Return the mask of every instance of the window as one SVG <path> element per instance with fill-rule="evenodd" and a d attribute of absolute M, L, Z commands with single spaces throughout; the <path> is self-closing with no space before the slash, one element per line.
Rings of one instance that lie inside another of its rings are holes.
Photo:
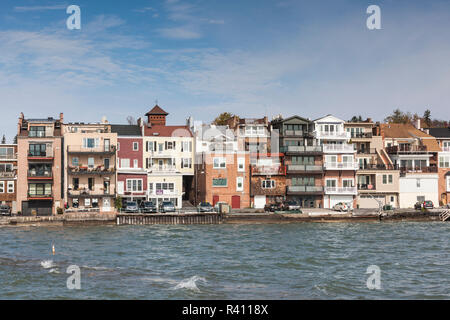
<path fill-rule="evenodd" d="M 5 192 L 5 188 L 4 190 L 5 186 L 5 182 L 4 181 L 0 181 L 0 193 L 4 193 Z"/>
<path fill-rule="evenodd" d="M 326 182 L 326 186 L 330 188 L 335 188 L 337 184 L 337 180 L 335 179 L 327 179 Z"/>
<path fill-rule="evenodd" d="M 241 172 L 245 172 L 245 158 L 238 158 L 238 171 Z"/>
<path fill-rule="evenodd" d="M 169 150 L 175 149 L 175 142 L 169 141 L 167 141 L 166 144 L 166 149 Z"/>
<path fill-rule="evenodd" d="M 45 157 L 46 155 L 46 144 L 30 144 L 29 147 L 29 154 L 32 156 L 38 157 L 41 156 Z"/>
<path fill-rule="evenodd" d="M 389 174 L 391 175 L 383 175 L 382 178 L 382 183 L 385 184 L 389 184 L 387 183 L 392 184 L 393 182 L 393 175 Z"/>
<path fill-rule="evenodd" d="M 354 187 L 354 180 L 352 179 L 343 179 L 343 187 Z"/>
<path fill-rule="evenodd" d="M 352 163 L 353 161 L 353 156 L 343 155 L 342 158 L 344 163 Z"/>
<path fill-rule="evenodd" d="M 89 157 L 88 160 L 88 168 L 94 168 L 95 164 L 95 161 L 93 157 Z"/>
<path fill-rule="evenodd" d="M 77 157 L 73 157 L 72 160 L 72 166 L 78 167 L 79 165 L 79 158 Z"/>
<path fill-rule="evenodd" d="M 30 184 L 29 187 L 29 195 L 32 196 L 51 196 L 52 192 L 52 185 L 50 184 Z"/>
<path fill-rule="evenodd" d="M 45 126 L 31 126 L 30 129 L 29 133 L 29 137 L 45 137 Z"/>
<path fill-rule="evenodd" d="M 439 159 L 439 167 L 442 168 L 450 168 L 450 156 L 440 156 Z"/>
<path fill-rule="evenodd" d="M 85 206 L 88 207 L 91 205 L 91 199 L 87 198 L 85 200 Z"/>
<path fill-rule="evenodd" d="M 143 191 L 142 186 L 143 186 L 142 181 L 144 180 L 140 179 L 127 179 L 127 191 L 132 192 L 141 192 Z"/>
<path fill-rule="evenodd" d="M 121 161 L 121 168 L 130 168 L 130 159 L 122 159 L 124 158 L 120 159 Z"/>
<path fill-rule="evenodd" d="M 226 187 L 227 185 L 227 179 L 225 178 L 213 178 L 213 184 L 212 182 L 213 187 Z"/>
<path fill-rule="evenodd" d="M 213 168 L 216 169 L 222 168 L 226 168 L 226 159 L 224 158 L 214 158 L 213 161 Z"/>
<path fill-rule="evenodd" d="M 88 189 L 92 191 L 94 190 L 95 181 L 94 178 L 88 178 Z"/>
<path fill-rule="evenodd" d="M 237 177 L 236 180 L 236 191 L 243 191 L 244 189 L 244 178 L 242 177 Z"/>
<path fill-rule="evenodd" d="M 315 186 L 315 178 L 313 177 L 293 177 L 292 180 L 292 186 Z"/>
<path fill-rule="evenodd" d="M 139 146 L 138 142 L 133 142 L 133 151 L 138 151 L 139 150 Z"/>
<path fill-rule="evenodd" d="M 134 159 L 133 164 L 134 168 L 138 168 L 138 160 L 136 159 Z"/>
<path fill-rule="evenodd" d="M 192 142 L 190 141 L 183 141 L 181 144 L 181 152 L 192 152 Z"/>
<path fill-rule="evenodd" d="M 73 190 L 78 190 L 79 188 L 79 178 L 73 178 Z"/>
<path fill-rule="evenodd" d="M 99 142 L 100 142 L 99 138 L 83 138 L 83 148 L 98 148 L 100 144 Z"/>
<path fill-rule="evenodd" d="M 120 144 L 121 143 L 117 142 L 117 150 L 120 151 Z"/>
<path fill-rule="evenodd" d="M 420 179 L 416 179 L 416 184 L 417 188 L 420 188 L 421 186 L 421 180 Z"/>
<path fill-rule="evenodd" d="M 192 168 L 192 159 L 188 158 L 182 158 L 181 161 L 181 167 L 184 168 Z"/>
<path fill-rule="evenodd" d="M 15 186 L 14 185 L 14 181 L 8 181 L 7 186 L 7 193 L 14 193 Z"/>
<path fill-rule="evenodd" d="M 262 184 L 262 188 L 265 189 L 271 189 L 275 188 L 275 186 L 276 184 L 274 180 L 262 180 L 261 182 Z"/>
<path fill-rule="evenodd" d="M 0 159 L 12 159 L 14 156 L 14 148 L 8 147 L 0 147 Z"/>
<path fill-rule="evenodd" d="M 0 164 L 0 172 L 12 172 L 13 170 L 13 164 Z"/>

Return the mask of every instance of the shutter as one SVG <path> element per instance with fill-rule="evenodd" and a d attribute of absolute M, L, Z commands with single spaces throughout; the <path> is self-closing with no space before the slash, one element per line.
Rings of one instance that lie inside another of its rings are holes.
<path fill-rule="evenodd" d="M 146 167 L 148 170 L 149 166 L 149 158 L 146 158 Z"/>
<path fill-rule="evenodd" d="M 174 140 L 173 145 L 173 149 L 176 150 L 176 143 Z"/>
<path fill-rule="evenodd" d="M 149 143 L 147 140 L 146 145 L 146 152 L 150 151 L 149 150 Z"/>
<path fill-rule="evenodd" d="M 167 141 L 165 141 L 165 150 L 167 150 Z"/>
<path fill-rule="evenodd" d="M 192 152 L 192 141 L 190 141 L 189 144 L 189 152 Z"/>

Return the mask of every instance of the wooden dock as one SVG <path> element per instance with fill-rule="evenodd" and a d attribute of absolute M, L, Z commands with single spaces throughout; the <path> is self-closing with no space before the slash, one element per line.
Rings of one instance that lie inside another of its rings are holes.
<path fill-rule="evenodd" d="M 223 221 L 223 215 L 215 213 L 189 213 L 167 214 L 118 214 L 116 218 L 116 225 L 155 225 L 159 224 L 176 225 L 203 224 L 221 224 Z"/>

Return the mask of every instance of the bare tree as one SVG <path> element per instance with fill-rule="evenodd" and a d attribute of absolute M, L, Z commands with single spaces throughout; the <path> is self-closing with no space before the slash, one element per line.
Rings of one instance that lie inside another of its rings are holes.
<path fill-rule="evenodd" d="M 126 119 L 129 125 L 136 125 L 137 123 L 136 119 L 132 116 L 128 116 Z"/>

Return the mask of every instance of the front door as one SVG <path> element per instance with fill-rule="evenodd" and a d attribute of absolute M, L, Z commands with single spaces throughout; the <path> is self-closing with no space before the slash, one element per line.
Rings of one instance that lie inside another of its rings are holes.
<path fill-rule="evenodd" d="M 104 181 L 104 194 L 109 194 L 110 188 L 110 181 Z"/>
<path fill-rule="evenodd" d="M 218 195 L 214 195 L 213 198 L 213 205 L 214 207 L 217 203 L 218 201 L 219 203 L 219 196 Z"/>
<path fill-rule="evenodd" d="M 235 209 L 240 209 L 240 196 L 232 196 L 232 208 Z"/>
<path fill-rule="evenodd" d="M 104 142 L 104 151 L 109 152 L 110 150 L 110 141 L 109 139 L 105 139 Z"/>

